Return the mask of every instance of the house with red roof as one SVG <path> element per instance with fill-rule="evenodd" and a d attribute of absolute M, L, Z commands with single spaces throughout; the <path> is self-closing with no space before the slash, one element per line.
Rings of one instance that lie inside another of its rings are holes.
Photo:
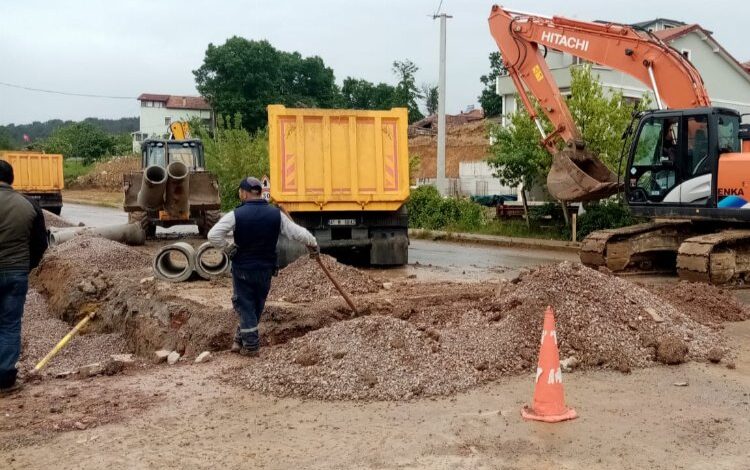
<path fill-rule="evenodd" d="M 140 143 L 147 138 L 161 138 L 168 137 L 170 133 L 169 127 L 172 122 L 181 121 L 186 121 L 197 118 L 211 123 L 212 118 L 212 108 L 203 97 L 146 93 L 142 93 L 137 99 L 140 103 L 140 120 L 139 131 L 132 133 L 133 139 L 133 152 L 140 153 Z"/>

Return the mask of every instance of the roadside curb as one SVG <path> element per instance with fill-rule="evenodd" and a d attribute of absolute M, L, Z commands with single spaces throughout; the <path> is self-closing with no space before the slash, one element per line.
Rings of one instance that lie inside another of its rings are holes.
<path fill-rule="evenodd" d="M 545 249 L 572 251 L 576 252 L 580 249 L 581 243 L 577 242 L 557 240 L 512 237 L 454 232 L 439 231 L 419 229 L 408 229 L 409 236 L 418 239 L 425 239 L 439 241 L 458 241 L 500 246 Z"/>

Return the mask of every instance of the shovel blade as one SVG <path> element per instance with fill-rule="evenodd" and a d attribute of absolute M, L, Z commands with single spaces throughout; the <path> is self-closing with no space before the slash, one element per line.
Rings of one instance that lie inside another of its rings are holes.
<path fill-rule="evenodd" d="M 569 202 L 599 200 L 617 193 L 622 184 L 617 182 L 617 176 L 610 170 L 595 156 L 583 150 L 564 150 L 553 155 L 553 162 L 547 178 L 547 185 L 549 193 L 556 199 Z"/>

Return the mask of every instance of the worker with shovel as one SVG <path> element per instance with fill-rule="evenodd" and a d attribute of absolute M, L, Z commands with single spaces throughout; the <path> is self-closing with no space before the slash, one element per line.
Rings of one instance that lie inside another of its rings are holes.
<path fill-rule="evenodd" d="M 16 381 L 17 373 L 16 364 L 19 358 L 21 349 L 21 326 L 24 307 L 28 286 L 28 272 L 38 265 L 47 246 L 47 240 L 44 216 L 38 205 L 12 189 L 14 178 L 13 168 L 6 161 L 0 160 L 0 397 L 12 393 L 20 389 L 22 385 Z"/>
<path fill-rule="evenodd" d="M 259 351 L 258 325 L 271 284 L 271 278 L 277 267 L 276 245 L 280 234 L 307 246 L 312 256 L 317 256 L 319 252 L 318 244 L 314 236 L 304 228 L 296 224 L 277 208 L 269 204 L 262 196 L 262 184 L 257 178 L 247 177 L 239 183 L 239 197 L 242 204 L 222 217 L 219 221 L 208 233 L 208 240 L 216 247 L 224 250 L 232 259 L 233 293 L 232 301 L 240 319 L 232 347 L 232 352 L 237 352 L 244 356 L 257 356 Z M 234 232 L 234 243 L 228 243 L 226 239 L 229 232 Z"/>

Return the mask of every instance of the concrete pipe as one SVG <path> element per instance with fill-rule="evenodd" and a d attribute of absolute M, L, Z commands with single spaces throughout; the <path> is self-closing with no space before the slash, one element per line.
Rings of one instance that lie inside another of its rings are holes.
<path fill-rule="evenodd" d="M 164 205 L 164 195 L 167 182 L 167 171 L 162 167 L 157 165 L 153 165 L 146 168 L 143 174 L 141 187 L 137 196 L 137 202 L 139 206 L 145 210 L 160 210 Z"/>
<path fill-rule="evenodd" d="M 65 242 L 80 234 L 90 234 L 90 235 L 104 238 L 129 245 L 143 245 L 145 242 L 145 233 L 141 227 L 137 224 L 120 224 L 100 227 L 81 227 L 63 228 L 49 231 L 48 238 L 48 242 L 50 246 L 55 246 Z"/>
<path fill-rule="evenodd" d="M 203 279 L 212 279 L 220 277 L 226 274 L 230 268 L 230 261 L 224 251 L 213 247 L 210 242 L 205 242 L 196 250 L 195 265 L 195 270 Z"/>
<path fill-rule="evenodd" d="M 153 264 L 153 270 L 156 278 L 166 281 L 173 282 L 182 282 L 188 280 L 194 272 L 195 260 L 195 249 L 189 244 L 185 242 L 178 242 L 173 244 L 162 247 L 154 259 Z"/>
<path fill-rule="evenodd" d="M 172 217 L 176 218 L 187 219 L 189 216 L 189 197 L 190 193 L 189 186 L 189 169 L 185 163 L 178 161 L 174 161 L 167 166 L 167 179 L 165 197 L 165 209 Z"/>

